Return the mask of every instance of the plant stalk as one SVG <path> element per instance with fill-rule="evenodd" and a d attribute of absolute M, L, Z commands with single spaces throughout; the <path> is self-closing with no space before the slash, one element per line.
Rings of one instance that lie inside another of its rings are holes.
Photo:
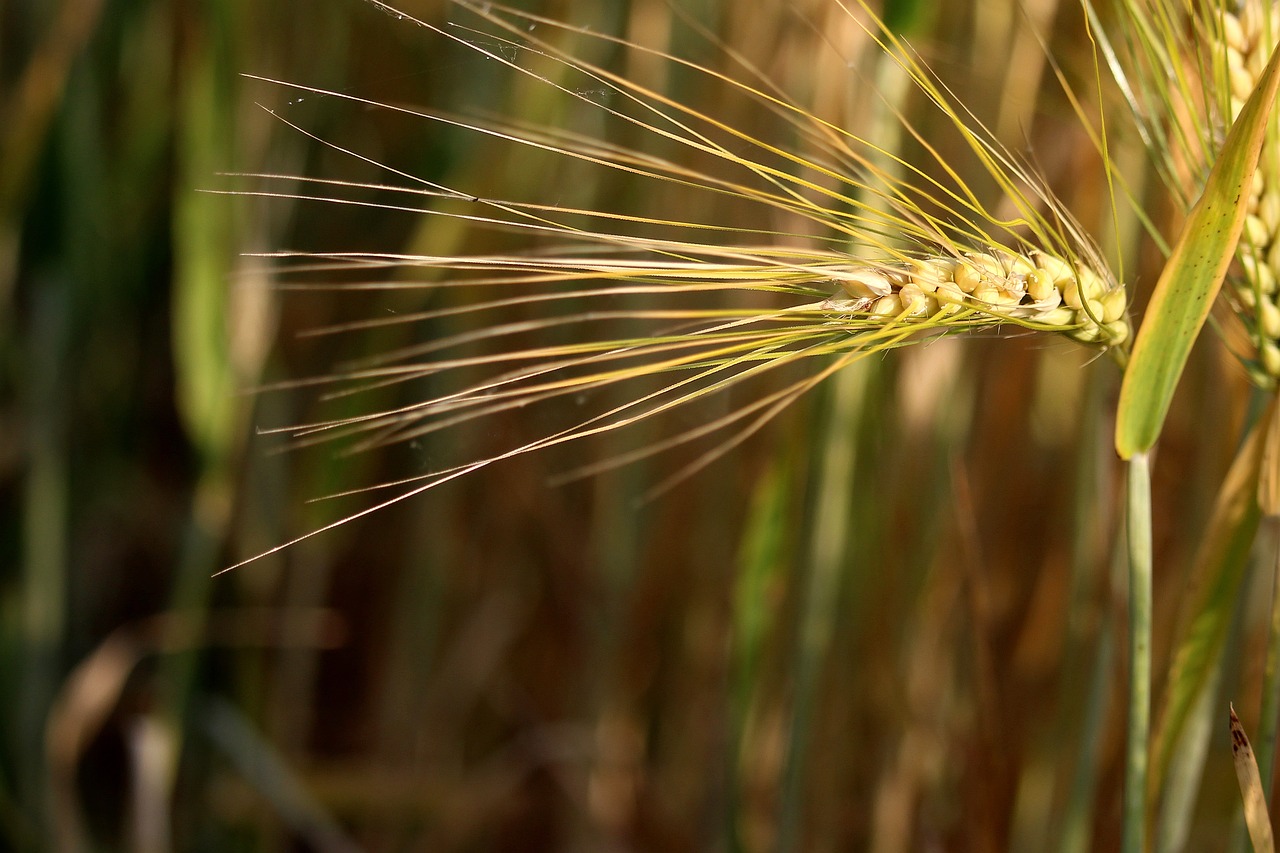
<path fill-rule="evenodd" d="M 1126 766 L 1123 813 L 1123 853 L 1145 853 L 1146 837 L 1146 805 L 1151 692 L 1152 568 L 1151 506 L 1149 456 L 1146 452 L 1133 454 L 1128 463 L 1127 490 L 1127 535 L 1129 554 L 1129 699 Z"/>

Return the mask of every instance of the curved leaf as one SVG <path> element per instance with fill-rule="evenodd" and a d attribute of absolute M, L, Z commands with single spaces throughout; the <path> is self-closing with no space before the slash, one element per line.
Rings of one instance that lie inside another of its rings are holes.
<path fill-rule="evenodd" d="M 1150 449 L 1157 439 L 1186 360 L 1230 265 L 1245 219 L 1249 183 L 1253 180 L 1280 79 L 1280 50 L 1275 51 L 1228 136 L 1208 178 L 1202 196 L 1192 209 L 1157 284 L 1137 337 L 1121 390 L 1116 429 L 1116 450 L 1123 459 Z"/>

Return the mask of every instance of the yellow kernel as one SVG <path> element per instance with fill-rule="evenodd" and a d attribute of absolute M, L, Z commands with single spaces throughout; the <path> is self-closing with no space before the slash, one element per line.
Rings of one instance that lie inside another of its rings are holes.
<path fill-rule="evenodd" d="M 1127 306 L 1125 290 L 1118 288 L 1108 293 L 1103 299 L 1101 318 L 1106 325 L 1118 320 L 1123 316 Z"/>
<path fill-rule="evenodd" d="M 997 256 L 1005 277 L 1024 277 L 1036 269 L 1035 265 L 1026 257 L 1006 251 L 998 251 Z"/>
<path fill-rule="evenodd" d="M 936 290 L 939 280 L 929 265 L 927 260 L 912 259 L 909 263 L 909 283 L 923 290 L 928 291 Z"/>
<path fill-rule="evenodd" d="M 1257 303 L 1256 295 L 1251 287 L 1246 286 L 1236 288 L 1237 297 L 1244 307 L 1251 310 L 1255 308 Z"/>
<path fill-rule="evenodd" d="M 899 298 L 896 294 L 889 294 L 876 300 L 871 309 L 871 313 L 876 316 L 896 316 L 902 312 L 902 304 Z"/>
<path fill-rule="evenodd" d="M 1035 259 L 1038 268 L 1049 276 L 1050 280 L 1056 283 L 1061 284 L 1075 279 L 1075 275 L 1070 265 L 1055 256 L 1044 253 L 1037 253 Z"/>
<path fill-rule="evenodd" d="M 1257 281 L 1259 288 L 1264 294 L 1271 295 L 1275 294 L 1277 290 L 1277 281 L 1274 266 L 1268 264 L 1257 267 Z"/>
<path fill-rule="evenodd" d="M 1027 293 L 1037 302 L 1047 301 L 1056 296 L 1059 300 L 1061 297 L 1055 283 L 1046 271 L 1039 269 L 1034 269 L 1026 275 Z"/>
<path fill-rule="evenodd" d="M 921 288 L 914 284 L 906 284 L 898 291 L 897 295 L 906 316 L 913 317 L 928 316 L 931 312 L 929 308 L 930 297 Z"/>
<path fill-rule="evenodd" d="M 1007 270 L 1005 264 L 998 258 L 986 253 L 971 253 L 966 256 L 984 278 L 995 280 L 1001 280 L 1007 276 Z"/>
<path fill-rule="evenodd" d="M 1252 72 L 1246 67 L 1234 67 L 1229 69 L 1229 79 L 1232 96 L 1241 100 L 1247 100 L 1255 85 L 1255 78 Z"/>
<path fill-rule="evenodd" d="M 1225 12 L 1222 16 L 1222 27 L 1224 40 L 1236 53 L 1242 53 L 1248 49 L 1248 42 L 1240 21 L 1235 15 Z"/>
<path fill-rule="evenodd" d="M 954 282 L 945 282 L 940 284 L 934 295 L 940 305 L 939 312 L 944 316 L 958 313 L 964 306 L 965 295 Z"/>
<path fill-rule="evenodd" d="M 1261 10 L 1257 7 L 1261 4 L 1245 2 L 1239 6 L 1240 12 L 1235 16 L 1240 27 L 1242 40 L 1246 47 L 1242 48 L 1242 52 L 1247 52 L 1249 47 L 1252 46 L 1258 35 L 1262 31 Z M 1224 18 L 1231 13 L 1224 13 Z"/>
<path fill-rule="evenodd" d="M 1108 291 L 1106 285 L 1100 276 L 1092 270 L 1086 267 L 1081 267 L 1078 273 L 1078 280 L 1081 292 L 1086 299 L 1099 299 Z"/>
<path fill-rule="evenodd" d="M 954 282 L 959 286 L 961 290 L 967 293 L 973 293 L 978 286 L 983 282 L 980 273 L 970 263 L 959 263 L 955 269 L 953 275 Z"/>
<path fill-rule="evenodd" d="M 1071 332 L 1071 336 L 1077 340 L 1084 342 L 1093 342 L 1099 340 L 1102 335 L 1102 327 L 1095 324 L 1082 312 L 1076 312 L 1075 321 L 1081 327 Z"/>
<path fill-rule="evenodd" d="M 1001 303 L 1001 294 L 1000 289 L 990 284 L 982 284 L 975 289 L 972 294 L 974 299 L 989 305 L 995 305 Z"/>
<path fill-rule="evenodd" d="M 1068 282 L 1062 287 L 1063 300 L 1068 307 L 1079 310 L 1083 304 L 1079 286 L 1075 280 Z"/>
<path fill-rule="evenodd" d="M 997 295 L 994 301 L 998 304 L 1009 306 L 1015 306 L 1019 304 L 1024 296 L 1024 292 L 1020 288 L 1009 286 L 996 286 Z"/>
<path fill-rule="evenodd" d="M 1107 323 L 1103 331 L 1111 344 L 1120 344 L 1127 340 L 1130 334 L 1130 327 L 1129 323 L 1123 320 L 1118 320 Z"/>
<path fill-rule="evenodd" d="M 1261 217 L 1254 214 L 1248 214 L 1245 219 L 1244 234 L 1247 244 L 1257 247 L 1266 246 L 1270 241 L 1270 235 L 1269 230 Z"/>
<path fill-rule="evenodd" d="M 1278 240 L 1270 246 L 1267 252 L 1265 265 L 1273 272 L 1280 268 L 1280 240 Z"/>
<path fill-rule="evenodd" d="M 869 298 L 885 296 L 892 292 L 892 285 L 888 277 L 879 271 L 868 269 L 852 269 L 842 273 L 838 280 L 841 287 L 851 296 L 858 298 Z"/>
<path fill-rule="evenodd" d="M 1103 300 L 1094 298 L 1089 298 L 1086 304 L 1087 309 L 1086 314 L 1093 322 L 1098 323 L 1104 322 L 1105 308 Z"/>
<path fill-rule="evenodd" d="M 1269 341 L 1263 344 L 1260 356 L 1260 360 L 1266 373 L 1272 376 L 1280 376 L 1280 347 Z"/>
<path fill-rule="evenodd" d="M 915 259 L 910 260 L 911 282 L 922 290 L 930 292 L 935 291 L 942 283 L 951 281 L 955 262 L 949 259 L 933 258 Z"/>
<path fill-rule="evenodd" d="M 1229 45 L 1225 53 L 1226 63 L 1229 70 L 1233 70 L 1239 68 L 1243 68 L 1244 64 L 1244 60 L 1242 50 L 1238 48 Z"/>
<path fill-rule="evenodd" d="M 1033 318 L 1038 322 L 1051 326 L 1058 327 L 1068 327 L 1074 325 L 1075 313 L 1071 308 L 1060 306 L 1056 308 L 1038 314 Z"/>
<path fill-rule="evenodd" d="M 885 267 L 881 271 L 890 281 L 892 286 L 896 288 L 904 285 L 911 281 L 912 272 L 909 269 L 900 267 Z"/>
<path fill-rule="evenodd" d="M 1258 203 L 1257 213 L 1271 234 L 1280 229 L 1280 192 L 1274 189 L 1270 189 L 1264 193 Z"/>
<path fill-rule="evenodd" d="M 1271 299 L 1264 299 L 1260 304 L 1259 318 L 1263 333 L 1270 339 L 1280 339 L 1280 309 Z"/>
<path fill-rule="evenodd" d="M 1048 310 L 1057 307 L 1063 303 L 1063 299 L 1062 292 L 1055 287 L 1046 299 L 1036 301 L 1033 306 L 1040 310 Z"/>
<path fill-rule="evenodd" d="M 1246 252 L 1240 255 L 1240 264 L 1244 271 L 1246 279 L 1251 283 L 1256 285 L 1264 294 L 1275 294 L 1277 284 L 1274 269 L 1269 263 L 1262 261 L 1254 254 Z"/>

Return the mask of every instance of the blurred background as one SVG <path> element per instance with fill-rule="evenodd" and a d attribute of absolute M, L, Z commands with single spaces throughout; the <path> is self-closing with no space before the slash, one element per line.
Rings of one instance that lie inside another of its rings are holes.
<path fill-rule="evenodd" d="M 532 238 L 402 211 L 285 198 L 306 186 L 245 176 L 247 172 L 407 184 L 409 175 L 481 195 L 710 222 L 754 225 L 735 200 L 562 161 L 454 126 L 257 80 L 259 76 L 437 112 L 556 127 L 717 169 L 434 33 L 358 0 L 7 0 L 0 4 L 0 842 L 2 850 L 1091 850 L 1117 845 L 1124 705 L 1122 573 L 1116 575 L 1117 473 L 1109 438 L 1119 372 L 1084 348 L 1036 336 L 954 339 L 869 361 L 841 375 L 714 465 L 651 502 L 638 498 L 694 457 L 683 450 L 560 486 L 554 474 L 625 450 L 609 436 L 499 464 L 216 577 L 215 572 L 370 505 L 370 495 L 311 500 L 498 452 L 549 431 L 546 413 L 509 412 L 480 425 L 365 454 L 328 443 L 296 450 L 272 429 L 402 405 L 440 390 L 428 380 L 333 400 L 300 380 L 340 371 L 361 357 L 494 321 L 473 316 L 315 336 L 309 330 L 443 304 L 427 287 L 374 292 L 340 288 L 341 270 L 285 274 L 275 251 L 449 254 L 529 249 Z M 1037 31 L 1089 101 L 1099 93 L 1074 2 L 903 2 L 882 10 L 980 120 L 1013 149 L 1030 155 L 1143 293 L 1159 261 L 1128 219 L 1114 222 L 1098 158 L 1045 62 Z M 836 0 L 547 0 L 525 8 L 679 55 L 736 77 L 752 66 L 812 113 L 910 155 L 916 143 L 883 130 L 893 74 Z M 1157 673 L 1161 672 L 1186 571 L 1249 401 L 1243 374 L 1211 336 L 1190 368 L 1156 465 Z M 778 146 L 800 145 L 794 131 L 714 80 L 606 42 L 579 40 L 564 47 Z M 1226 849 L 1236 794 L 1227 761 L 1211 759 L 1191 825 L 1195 849 Z M 1255 705 L 1263 621 L 1241 598 L 1224 682 L 1245 717 Z M 1118 123 L 1112 155 L 1161 222 L 1168 206 L 1147 184 L 1139 143 Z M 404 12 L 434 23 L 471 18 L 441 2 L 402 0 Z M 921 111 L 918 127 L 963 165 L 956 134 Z M 702 421 L 687 413 L 644 426 L 641 444 Z M 908 94 L 890 103 L 909 115 L 919 99 Z M 1225 723 L 1210 742 L 1225 757 Z"/>

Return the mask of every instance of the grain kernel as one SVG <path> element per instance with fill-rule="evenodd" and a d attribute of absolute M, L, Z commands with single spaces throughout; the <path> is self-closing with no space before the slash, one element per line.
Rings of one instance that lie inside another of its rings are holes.
<path fill-rule="evenodd" d="M 882 297 L 890 294 L 893 288 L 889 278 L 879 271 L 867 269 L 852 269 L 843 271 L 839 279 L 840 286 L 851 296 L 858 298 Z"/>
<path fill-rule="evenodd" d="M 1008 277 L 1008 270 L 1005 264 L 998 258 L 986 253 L 974 253 L 967 256 L 970 261 L 982 276 L 986 279 L 998 282 Z"/>
<path fill-rule="evenodd" d="M 1075 274 L 1070 265 L 1061 259 L 1046 253 L 1037 253 L 1036 262 L 1039 269 L 1046 273 L 1053 282 L 1060 284 L 1075 280 Z"/>
<path fill-rule="evenodd" d="M 1043 302 L 1049 300 L 1056 295 L 1060 300 L 1060 295 L 1054 281 L 1046 271 L 1037 268 L 1029 272 L 1026 276 L 1027 293 L 1037 302 Z"/>
<path fill-rule="evenodd" d="M 903 308 L 900 298 L 895 294 L 889 294 L 876 300 L 871 309 L 871 313 L 876 316 L 895 316 L 901 313 Z"/>
<path fill-rule="evenodd" d="M 1228 69 L 1233 70 L 1239 68 L 1243 68 L 1244 62 L 1242 51 L 1236 47 L 1228 46 L 1226 53 L 1226 60 Z"/>
<path fill-rule="evenodd" d="M 912 275 L 912 281 L 923 290 L 931 292 L 937 290 L 942 283 L 952 281 L 955 262 L 948 259 L 930 259 L 913 259 L 910 263 Z"/>
<path fill-rule="evenodd" d="M 1258 256 L 1251 253 L 1244 253 L 1239 256 L 1240 264 L 1244 271 L 1246 279 L 1251 283 L 1256 285 L 1264 294 L 1275 294 L 1277 284 L 1274 269 L 1270 264 L 1259 260 Z"/>
<path fill-rule="evenodd" d="M 1267 245 L 1270 241 L 1270 235 L 1269 230 L 1261 217 L 1251 213 L 1246 216 L 1244 228 L 1244 234 L 1248 244 L 1259 247 Z"/>
<path fill-rule="evenodd" d="M 1117 288 L 1106 295 L 1102 301 L 1102 307 L 1101 318 L 1104 323 L 1110 324 L 1121 319 L 1127 307 L 1126 294 L 1122 289 Z"/>
<path fill-rule="evenodd" d="M 1270 339 L 1280 339 L 1280 309 L 1272 300 L 1264 299 L 1260 304 L 1259 318 L 1262 331 Z"/>
<path fill-rule="evenodd" d="M 1114 344 L 1121 344 L 1128 339 L 1130 332 L 1130 328 L 1129 323 L 1122 320 L 1117 320 L 1112 322 L 1107 323 L 1104 330 L 1108 339 Z"/>
<path fill-rule="evenodd" d="M 1076 312 L 1075 317 L 1075 323 L 1080 327 L 1070 333 L 1073 338 L 1082 342 L 1088 343 L 1098 341 L 1102 335 L 1102 328 L 1091 321 L 1089 317 L 1082 312 Z"/>
<path fill-rule="evenodd" d="M 1265 371 L 1272 376 L 1280 376 L 1280 347 L 1277 347 L 1275 343 L 1269 341 L 1263 344 L 1261 352 L 1261 362 Z"/>
<path fill-rule="evenodd" d="M 1073 309 L 1080 309 L 1083 305 L 1080 290 L 1078 283 L 1073 280 L 1065 284 L 1062 289 L 1064 303 L 1069 307 Z"/>
<path fill-rule="evenodd" d="M 915 284 L 904 285 L 896 294 L 906 316 L 917 317 L 927 316 L 933 312 L 928 308 L 931 301 L 936 304 L 936 300 L 932 300 L 925 291 Z"/>
<path fill-rule="evenodd" d="M 1092 270 L 1082 266 L 1078 273 L 1077 279 L 1083 296 L 1088 299 L 1098 299 L 1105 295 L 1107 288 L 1101 277 Z"/>
<path fill-rule="evenodd" d="M 973 293 L 978 286 L 983 282 L 980 273 L 970 263 L 962 262 L 955 268 L 953 276 L 955 283 L 959 286 L 961 290 L 967 293 Z"/>
<path fill-rule="evenodd" d="M 1275 189 L 1270 189 L 1264 193 L 1258 203 L 1257 213 L 1271 234 L 1280 229 L 1280 192 Z"/>
<path fill-rule="evenodd" d="M 1038 314 L 1033 318 L 1037 321 L 1050 326 L 1065 327 L 1073 325 L 1075 321 L 1075 312 L 1071 309 L 1064 306 L 1062 306 Z"/>
<path fill-rule="evenodd" d="M 1226 12 L 1222 17 L 1223 36 L 1227 44 L 1238 53 L 1246 52 L 1249 45 L 1240 21 L 1235 15 Z"/>
<path fill-rule="evenodd" d="M 990 284 L 982 284 L 973 291 L 972 296 L 975 300 L 991 305 L 1001 304 L 1001 293 L 1000 289 Z"/>
<path fill-rule="evenodd" d="M 1237 98 L 1242 101 L 1246 100 L 1252 91 L 1255 83 L 1255 78 L 1253 73 L 1245 67 L 1234 67 L 1229 70 L 1229 81 L 1233 99 Z"/>

